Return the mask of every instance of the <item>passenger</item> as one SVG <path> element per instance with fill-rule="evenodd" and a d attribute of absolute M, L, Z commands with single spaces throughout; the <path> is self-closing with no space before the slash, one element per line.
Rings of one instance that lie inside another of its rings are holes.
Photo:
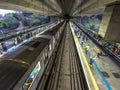
<path fill-rule="evenodd" d="M 87 36 L 86 39 L 87 42 L 89 40 Z"/>
<path fill-rule="evenodd" d="M 86 42 L 83 41 L 82 47 L 85 49 L 86 47 Z"/>
<path fill-rule="evenodd" d="M 92 68 L 93 59 L 92 58 L 92 54 L 90 57 L 90 62 L 89 64 Z"/>
<path fill-rule="evenodd" d="M 84 41 L 81 41 L 81 46 L 83 46 Z"/>
<path fill-rule="evenodd" d="M 90 45 L 88 45 L 90 44 L 86 45 L 85 50 L 86 55 L 89 49 L 90 49 Z"/>
<path fill-rule="evenodd" d="M 117 50 L 116 48 L 114 52 L 117 56 L 120 52 L 120 51 L 117 47 Z"/>
<path fill-rule="evenodd" d="M 85 39 L 85 35 L 83 35 L 83 42 Z"/>
<path fill-rule="evenodd" d="M 80 32 L 80 37 L 82 34 L 82 32 Z"/>
<path fill-rule="evenodd" d="M 97 55 L 97 56 L 99 59 L 101 54 L 102 56 L 102 52 L 99 48 L 95 47 L 95 51 Z"/>
<path fill-rule="evenodd" d="M 89 64 L 92 68 L 93 63 L 97 56 L 95 54 L 94 58 L 92 54 L 90 57 L 90 63 Z"/>
<path fill-rule="evenodd" d="M 99 49 L 97 49 L 97 56 L 99 59 L 102 54 L 101 50 Z"/>

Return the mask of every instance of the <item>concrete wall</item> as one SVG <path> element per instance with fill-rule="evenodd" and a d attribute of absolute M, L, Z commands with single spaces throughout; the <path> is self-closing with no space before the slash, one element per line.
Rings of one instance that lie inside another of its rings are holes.
<path fill-rule="evenodd" d="M 103 19 L 102 20 L 101 26 L 100 27 L 99 34 L 106 40 L 110 42 L 113 42 L 120 41 L 120 5 L 114 5 L 106 7 Z"/>
<path fill-rule="evenodd" d="M 110 7 L 107 7 L 104 12 L 103 18 L 100 26 L 99 34 L 104 38 L 106 34 L 110 20 L 111 16 L 112 16 L 112 12 L 114 8 L 114 6 Z"/>

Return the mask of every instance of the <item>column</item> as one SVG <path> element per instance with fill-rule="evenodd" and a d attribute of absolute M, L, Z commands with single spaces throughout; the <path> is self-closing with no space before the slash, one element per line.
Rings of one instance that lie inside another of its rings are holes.
<path fill-rule="evenodd" d="M 98 33 L 106 40 L 109 42 L 115 42 L 120 41 L 120 5 L 116 4 L 112 5 L 110 5 L 105 8 L 104 14 L 101 24 L 100 29 Z"/>

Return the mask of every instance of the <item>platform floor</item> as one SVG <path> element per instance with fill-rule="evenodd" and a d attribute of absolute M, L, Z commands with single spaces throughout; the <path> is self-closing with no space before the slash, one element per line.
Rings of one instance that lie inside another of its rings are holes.
<path fill-rule="evenodd" d="M 95 61 L 100 70 L 104 76 L 104 77 L 107 81 L 112 89 L 113 90 L 120 90 L 120 67 L 112 60 L 106 55 L 105 55 L 103 51 L 103 56 L 100 56 L 100 58 L 98 58 L 96 53 L 94 49 L 96 46 L 91 40 L 87 40 L 89 41 L 84 41 L 84 44 L 88 44 L 90 45 L 90 49 L 89 50 L 92 54 L 93 58 L 95 58 Z M 90 67 L 92 71 L 96 81 L 100 90 L 107 90 L 108 88 L 104 80 L 102 79 L 95 66 L 93 65 L 94 66 Z M 86 57 L 88 61 L 88 63 L 90 62 L 90 58 L 89 55 L 86 55 L 85 50 L 86 49 L 82 48 L 83 51 L 85 56 L 86 56 Z M 79 38 L 79 43 L 81 44 L 82 37 Z M 83 47 L 82 45 L 81 47 Z"/>

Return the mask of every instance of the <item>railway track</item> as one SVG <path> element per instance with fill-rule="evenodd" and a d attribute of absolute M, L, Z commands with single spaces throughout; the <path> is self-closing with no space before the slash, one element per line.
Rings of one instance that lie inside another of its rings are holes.
<path fill-rule="evenodd" d="M 66 28 L 65 33 L 62 40 L 56 55 L 56 57 L 54 61 L 54 65 L 53 63 L 52 67 L 48 80 L 47 78 L 47 82 L 45 86 L 44 85 L 44 90 L 88 90 L 88 89 L 84 75 L 79 59 L 76 48 L 75 47 L 74 41 L 72 36 L 72 32 L 71 32 L 69 24 L 67 24 Z M 43 89 L 42 87 L 41 89 L 37 89 L 39 90 Z"/>

